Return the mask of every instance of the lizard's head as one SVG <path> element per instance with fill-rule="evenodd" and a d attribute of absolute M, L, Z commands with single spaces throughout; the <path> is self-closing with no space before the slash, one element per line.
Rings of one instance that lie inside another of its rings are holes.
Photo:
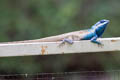
<path fill-rule="evenodd" d="M 91 29 L 93 29 L 96 33 L 98 36 L 99 38 L 101 36 L 107 26 L 107 25 L 109 22 L 109 20 L 104 19 L 99 21 L 94 25 L 93 25 Z"/>

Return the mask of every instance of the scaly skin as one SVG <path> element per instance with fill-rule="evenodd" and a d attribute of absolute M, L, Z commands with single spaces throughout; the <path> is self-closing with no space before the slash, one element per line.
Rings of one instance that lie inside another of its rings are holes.
<path fill-rule="evenodd" d="M 97 44 L 101 44 L 98 40 L 97 42 L 97 38 L 101 37 L 103 33 L 106 28 L 108 23 L 109 23 L 109 20 L 104 20 L 106 19 L 102 20 L 99 21 L 95 24 L 89 29 L 87 30 L 83 30 L 71 32 L 59 35 L 48 37 L 39 39 L 31 40 L 20 41 L 10 42 L 7 43 L 24 43 L 39 42 L 51 42 L 62 41 L 62 43 L 66 42 L 70 44 L 73 44 L 73 41 L 88 40 L 92 40 L 90 41 Z"/>
<path fill-rule="evenodd" d="M 72 41 L 81 40 L 92 40 L 90 41 L 97 44 L 101 44 L 101 42 L 97 41 L 97 38 L 101 37 L 104 32 L 105 28 L 106 30 L 107 25 L 109 22 L 109 20 L 104 20 L 106 19 L 102 20 L 99 21 L 89 29 L 85 31 L 79 31 L 79 33 L 77 33 L 70 35 L 72 37 L 66 38 L 62 41 L 64 42 L 62 43 L 67 42 L 71 44 L 74 42 Z M 77 40 L 76 38 L 77 35 Z M 76 35 L 76 36 L 75 37 L 75 35 Z"/>

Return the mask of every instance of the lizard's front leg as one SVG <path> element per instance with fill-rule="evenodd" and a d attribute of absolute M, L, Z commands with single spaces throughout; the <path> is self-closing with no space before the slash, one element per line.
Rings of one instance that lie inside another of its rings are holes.
<path fill-rule="evenodd" d="M 98 44 L 98 46 L 101 46 L 102 48 L 103 44 L 101 42 L 97 41 L 98 36 L 96 34 L 91 40 L 91 42 Z"/>
<path fill-rule="evenodd" d="M 100 45 L 102 43 L 98 41 L 97 42 L 97 38 L 99 37 L 95 36 L 91 39 L 91 42 L 95 43 Z"/>

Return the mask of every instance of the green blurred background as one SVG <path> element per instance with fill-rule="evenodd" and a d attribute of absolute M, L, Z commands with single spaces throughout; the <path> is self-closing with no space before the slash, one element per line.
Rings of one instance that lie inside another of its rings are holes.
<path fill-rule="evenodd" d="M 89 28 L 98 21 L 102 19 L 106 19 L 110 20 L 110 23 L 107 28 L 103 36 L 104 37 L 116 37 L 120 36 L 120 6 L 120 0 L 0 0 L 0 40 L 1 42 L 14 41 L 22 40 L 37 39 L 48 36 L 60 34 L 77 30 L 85 29 Z M 30 73 L 49 72 L 58 72 L 73 71 L 94 70 L 100 70 L 119 69 L 120 65 L 119 61 L 120 56 L 119 52 L 113 52 L 111 53 L 104 53 L 84 54 L 76 54 L 48 56 L 37 56 L 21 57 L 1 58 L 0 59 L 0 73 Z"/>

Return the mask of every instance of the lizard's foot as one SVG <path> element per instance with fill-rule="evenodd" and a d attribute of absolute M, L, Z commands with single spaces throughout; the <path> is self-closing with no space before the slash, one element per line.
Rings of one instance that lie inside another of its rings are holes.
<path fill-rule="evenodd" d="M 97 45 L 99 46 L 97 47 L 101 47 L 101 48 L 105 45 L 101 43 Z"/>
<path fill-rule="evenodd" d="M 91 42 L 97 44 L 99 48 L 100 46 L 101 48 L 105 45 L 100 42 L 95 40 L 91 40 Z"/>

